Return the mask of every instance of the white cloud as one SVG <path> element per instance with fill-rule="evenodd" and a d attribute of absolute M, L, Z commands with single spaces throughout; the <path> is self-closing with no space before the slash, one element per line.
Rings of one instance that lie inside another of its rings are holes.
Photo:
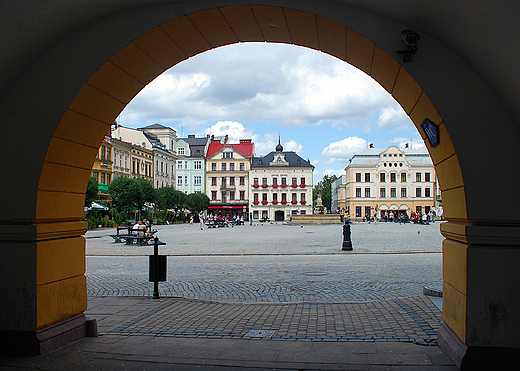
<path fill-rule="evenodd" d="M 296 127 L 329 123 L 339 128 L 357 125 L 367 125 L 367 121 L 380 116 L 379 127 L 386 130 L 402 125 L 402 117 L 397 110 L 397 105 L 391 96 L 369 76 L 344 62 L 323 53 L 300 47 L 277 44 L 253 43 L 243 43 L 215 49 L 198 55 L 173 67 L 148 85 L 122 113 L 122 124 L 129 126 L 141 126 L 145 123 L 162 122 L 176 122 L 187 127 L 193 124 L 193 118 L 211 121 L 224 120 L 234 120 L 242 122 L 271 122 L 287 127 Z"/>
<path fill-rule="evenodd" d="M 303 148 L 302 144 L 297 142 L 293 140 L 283 143 L 284 151 L 292 151 L 296 153 L 301 156 L 303 153 Z"/>
<path fill-rule="evenodd" d="M 243 124 L 238 122 L 232 121 L 220 121 L 213 125 L 209 127 L 209 134 L 213 135 L 217 137 L 224 136 L 228 135 L 230 143 L 238 143 L 240 139 L 253 139 L 254 134 L 250 131 L 246 130 Z"/>
<path fill-rule="evenodd" d="M 321 156 L 333 159 L 340 159 L 347 160 L 355 154 L 359 153 L 365 149 L 367 144 L 366 140 L 358 137 L 349 137 L 340 141 L 331 143 L 322 151 Z"/>
<path fill-rule="evenodd" d="M 423 152 L 427 152 L 427 149 L 425 144 L 421 137 L 412 138 L 408 138 L 396 137 L 391 139 L 391 141 L 400 148 L 405 148 L 408 143 L 409 148 L 410 148 Z"/>
<path fill-rule="evenodd" d="M 413 125 L 410 119 L 407 115 L 398 104 L 394 102 L 396 106 L 390 107 L 386 107 L 381 110 L 378 120 L 378 126 L 385 129 L 389 130 L 396 129 L 398 130 L 403 129 L 409 129 Z"/>

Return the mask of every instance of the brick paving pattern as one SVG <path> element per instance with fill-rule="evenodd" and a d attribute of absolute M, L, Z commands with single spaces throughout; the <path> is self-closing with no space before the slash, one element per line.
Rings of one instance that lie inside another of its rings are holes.
<path fill-rule="evenodd" d="M 270 224 L 201 231 L 194 226 L 182 225 L 158 227 L 160 239 L 168 245 L 160 246 L 160 253 L 168 256 L 168 280 L 159 284 L 161 299 L 152 300 L 153 286 L 148 280 L 148 256 L 153 248 L 115 244 L 102 230 L 87 234 L 87 279 L 90 314 L 97 314 L 100 330 L 107 334 L 136 335 L 217 339 L 253 339 L 260 336 L 263 340 L 329 342 L 412 342 L 429 345 L 435 343 L 437 330 L 442 322 L 440 310 L 422 292 L 423 286 L 441 285 L 441 237 L 437 225 L 426 226 L 359 223 L 352 225 L 354 252 L 341 252 L 341 226 L 292 226 Z M 125 308 L 125 316 L 103 315 L 110 297 Z M 133 300 L 130 307 L 125 300 Z"/>
<path fill-rule="evenodd" d="M 430 344 L 436 340 L 436 332 L 442 321 L 440 310 L 425 296 L 417 296 L 408 298 L 360 303 L 298 303 L 256 304 L 221 303 L 187 299 L 176 299 L 168 298 L 156 300 L 145 298 L 120 298 L 119 306 L 126 300 L 133 300 L 131 311 L 123 318 L 108 316 L 106 322 L 103 316 L 107 298 L 94 298 L 90 300 L 87 314 L 98 316 L 100 331 L 104 333 L 208 338 L 249 339 L 251 330 L 271 331 L 269 340 L 326 341 L 400 341 Z"/>

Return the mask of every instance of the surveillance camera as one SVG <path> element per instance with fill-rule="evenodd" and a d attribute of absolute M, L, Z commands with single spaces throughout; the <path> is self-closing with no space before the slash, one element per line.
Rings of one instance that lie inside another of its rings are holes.
<path fill-rule="evenodd" d="M 402 30 L 401 37 L 404 43 L 408 46 L 417 46 L 418 40 L 420 39 L 420 35 L 412 30 L 408 29 L 403 31 Z"/>

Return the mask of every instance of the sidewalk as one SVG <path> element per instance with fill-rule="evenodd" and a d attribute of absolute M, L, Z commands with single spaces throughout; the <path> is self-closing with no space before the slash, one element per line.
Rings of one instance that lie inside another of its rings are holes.
<path fill-rule="evenodd" d="M 275 303 L 261 304 L 213 302 L 179 298 L 163 298 L 156 300 L 140 297 L 89 297 L 89 307 L 86 314 L 98 321 L 99 337 L 83 339 L 41 356 L 0 359 L 0 368 L 7 370 L 232 370 L 236 369 L 255 370 L 273 369 L 294 370 L 458 370 L 436 344 L 436 331 L 441 322 L 441 312 L 425 295 L 413 297 L 358 303 Z"/>

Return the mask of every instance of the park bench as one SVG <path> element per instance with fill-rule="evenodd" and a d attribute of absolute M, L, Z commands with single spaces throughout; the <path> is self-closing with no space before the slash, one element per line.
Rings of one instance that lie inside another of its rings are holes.
<path fill-rule="evenodd" d="M 125 244 L 132 244 L 138 240 L 144 239 L 146 240 L 145 244 L 141 243 L 141 245 L 146 245 L 149 240 L 154 238 L 154 236 L 157 232 L 157 230 L 153 230 L 149 231 L 147 236 L 137 236 L 132 234 L 133 230 L 132 227 L 117 227 L 115 235 L 109 235 L 114 239 L 114 243 L 121 243 L 125 242 Z M 126 234 L 120 234 L 120 231 L 126 231 Z"/>

